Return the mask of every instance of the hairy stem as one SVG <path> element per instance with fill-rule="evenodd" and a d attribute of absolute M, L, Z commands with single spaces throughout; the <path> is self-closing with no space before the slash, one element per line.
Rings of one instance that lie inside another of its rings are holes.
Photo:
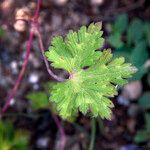
<path fill-rule="evenodd" d="M 90 143 L 89 148 L 88 150 L 93 150 L 94 148 L 95 137 L 96 131 L 96 123 L 95 118 L 92 118 L 91 123 L 92 128 L 91 135 L 91 139 Z"/>

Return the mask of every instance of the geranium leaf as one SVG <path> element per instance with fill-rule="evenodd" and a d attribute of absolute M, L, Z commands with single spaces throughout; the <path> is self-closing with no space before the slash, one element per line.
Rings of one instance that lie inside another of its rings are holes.
<path fill-rule="evenodd" d="M 102 47 L 104 41 L 101 37 L 102 33 L 101 28 L 101 23 L 92 24 L 87 28 L 84 26 L 77 32 L 70 31 L 65 40 L 61 39 L 54 44 L 54 42 L 57 38 L 56 36 L 52 41 L 52 46 L 48 52 L 45 54 L 52 63 L 55 68 L 59 68 L 64 69 L 69 72 L 70 76 L 66 81 L 54 85 L 52 90 L 50 100 L 56 103 L 57 109 L 62 117 L 66 119 L 72 116 L 77 116 L 79 110 L 84 114 L 90 113 L 94 117 L 101 116 L 102 118 L 111 119 L 111 108 L 114 106 L 109 97 L 112 97 L 117 94 L 116 90 L 115 85 L 118 84 L 122 85 L 127 83 L 127 78 L 131 77 L 134 72 L 136 72 L 136 68 L 132 66 L 128 63 L 124 63 L 124 58 L 122 57 L 112 59 L 113 56 L 110 49 L 106 50 L 102 52 L 96 50 Z M 60 60 L 62 56 L 63 60 Z M 83 67 L 87 67 L 86 69 Z"/>

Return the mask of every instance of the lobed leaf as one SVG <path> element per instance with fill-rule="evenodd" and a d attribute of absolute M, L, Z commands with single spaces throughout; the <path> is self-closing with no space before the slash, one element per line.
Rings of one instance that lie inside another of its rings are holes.
<path fill-rule="evenodd" d="M 91 24 L 88 28 L 84 26 L 77 32 L 70 31 L 65 40 L 59 37 L 55 37 L 52 42 L 52 45 L 46 55 L 51 62 L 54 67 L 64 69 L 68 71 L 70 75 L 69 79 L 63 82 L 57 84 L 53 86 L 51 93 L 51 101 L 55 102 L 58 110 L 61 117 L 65 119 L 69 118 L 73 116 L 77 116 L 79 111 L 84 114 L 90 114 L 94 117 L 101 116 L 102 118 L 111 119 L 111 108 L 115 106 L 109 98 L 117 94 L 116 90 L 115 85 L 118 84 L 122 85 L 127 83 L 127 79 L 132 76 L 132 74 L 136 72 L 136 68 L 127 63 L 124 63 L 124 58 L 122 57 L 112 59 L 113 56 L 110 49 L 106 50 L 102 52 L 96 50 L 102 46 L 104 41 L 101 37 L 102 33 L 101 28 L 101 23 Z M 85 69 L 83 68 L 88 67 Z"/>
<path fill-rule="evenodd" d="M 68 72 L 72 72 L 74 70 L 78 70 L 84 67 L 94 64 L 95 60 L 97 60 L 100 54 L 99 52 L 96 52 L 97 49 L 103 45 L 104 39 L 101 37 L 103 32 L 99 30 L 101 30 L 101 23 L 92 24 L 88 27 L 82 26 L 78 32 L 70 31 L 67 36 L 65 40 L 63 40 L 63 38 L 59 36 L 58 37 L 54 37 L 52 41 L 52 46 L 49 47 L 49 51 L 48 51 L 44 54 L 47 56 L 48 60 L 52 62 L 52 66 L 53 66 L 56 68 L 64 69 L 68 71 Z"/>

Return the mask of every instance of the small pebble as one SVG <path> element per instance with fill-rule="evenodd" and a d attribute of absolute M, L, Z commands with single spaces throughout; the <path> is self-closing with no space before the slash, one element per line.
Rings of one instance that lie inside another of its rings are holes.
<path fill-rule="evenodd" d="M 129 106 L 130 103 L 129 100 L 124 97 L 125 96 L 119 95 L 117 98 L 117 99 L 118 104 L 125 106 Z"/>
<path fill-rule="evenodd" d="M 119 150 L 141 150 L 135 145 L 128 145 L 121 147 L 121 149 Z"/>
<path fill-rule="evenodd" d="M 104 1 L 105 0 L 91 0 L 91 4 L 94 5 L 102 5 Z"/>
<path fill-rule="evenodd" d="M 125 85 L 123 90 L 122 95 L 124 95 L 124 97 L 126 97 L 131 100 L 135 100 L 135 99 L 139 98 L 140 94 L 141 96 L 142 90 L 142 86 L 141 81 L 133 81 L 131 82 L 126 85 Z"/>
<path fill-rule="evenodd" d="M 29 76 L 28 80 L 29 82 L 34 84 L 38 82 L 39 81 L 39 77 L 37 73 L 31 73 Z"/>
<path fill-rule="evenodd" d="M 11 99 L 10 104 L 12 107 L 15 103 L 15 99 L 13 99 L 15 98 Z"/>
<path fill-rule="evenodd" d="M 10 64 L 11 70 L 13 75 L 14 73 L 14 75 L 18 74 L 19 70 L 18 69 L 18 65 L 16 61 L 12 61 Z"/>
<path fill-rule="evenodd" d="M 141 111 L 138 105 L 134 104 L 130 105 L 130 107 L 128 108 L 128 112 L 127 112 L 129 116 L 135 118 L 139 113 Z"/>
<path fill-rule="evenodd" d="M 35 91 L 39 89 L 40 88 L 39 84 L 33 84 L 33 90 Z"/>
<path fill-rule="evenodd" d="M 62 5 L 66 4 L 68 1 L 69 0 L 54 0 L 54 1 L 56 4 L 61 6 Z"/>
<path fill-rule="evenodd" d="M 36 143 L 38 148 L 42 149 L 47 148 L 49 140 L 48 137 L 42 137 L 38 139 Z"/>

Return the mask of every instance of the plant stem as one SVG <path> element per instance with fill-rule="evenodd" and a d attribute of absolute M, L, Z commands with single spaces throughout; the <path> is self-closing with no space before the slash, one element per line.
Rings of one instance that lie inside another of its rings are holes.
<path fill-rule="evenodd" d="M 45 53 L 43 44 L 42 39 L 40 33 L 38 29 L 38 27 L 34 27 L 36 28 L 36 32 L 39 42 L 41 52 L 46 66 L 47 70 L 50 75 L 51 76 L 56 80 L 60 82 L 65 81 L 65 79 L 57 76 L 58 75 L 55 75 L 49 67 L 49 64 L 44 53 L 44 51 Z"/>
<path fill-rule="evenodd" d="M 0 119 L 5 112 L 6 112 L 10 105 L 12 100 L 15 96 L 21 82 L 25 72 L 28 62 L 31 49 L 33 39 L 34 31 L 33 32 L 32 27 L 29 34 L 29 38 L 26 50 L 26 55 L 24 60 L 23 65 L 20 72 L 16 82 L 13 88 L 8 97 L 8 99 L 7 99 L 5 104 L 0 113 Z M 34 24 L 36 22 L 38 22 L 40 8 L 41 0 L 38 0 L 37 2 L 37 6 L 33 19 Z"/>
<path fill-rule="evenodd" d="M 92 128 L 91 133 L 91 139 L 90 143 L 89 148 L 88 150 L 93 150 L 94 148 L 95 137 L 96 131 L 96 123 L 95 118 L 92 118 L 91 123 Z"/>
<path fill-rule="evenodd" d="M 25 57 L 23 65 L 18 77 L 16 82 L 9 96 L 8 97 L 8 98 L 3 108 L 2 109 L 0 117 L 2 117 L 2 114 L 5 113 L 9 106 L 12 100 L 16 94 L 17 91 L 21 82 L 26 69 L 26 65 L 27 66 L 30 53 L 32 40 L 33 40 L 33 32 L 31 31 L 29 35 L 28 45 L 27 46 L 26 53 L 26 57 Z"/>
<path fill-rule="evenodd" d="M 38 41 L 39 39 L 40 49 L 41 51 L 43 56 L 46 67 L 48 72 L 52 77 L 58 81 L 62 81 L 66 80 L 55 75 L 49 67 L 48 61 L 47 60 L 44 54 L 44 48 L 41 36 L 38 28 L 39 26 L 38 17 L 39 19 L 39 14 L 40 10 L 41 0 L 37 0 L 37 5 L 35 13 L 32 21 L 31 22 L 31 27 L 30 31 L 29 38 L 26 50 L 26 56 L 24 60 L 23 65 L 16 82 L 12 90 L 7 99 L 5 104 L 0 113 L 0 118 L 2 117 L 5 112 L 6 112 L 10 105 L 12 100 L 15 96 L 18 90 L 19 86 L 21 82 L 27 66 L 31 49 L 33 38 L 34 34 L 37 33 Z M 53 115 L 54 120 L 56 124 L 60 131 L 61 137 L 61 146 L 60 150 L 64 150 L 65 145 L 66 141 L 65 134 L 64 130 L 57 116 Z"/>
<path fill-rule="evenodd" d="M 97 122 L 98 122 L 100 134 L 102 134 L 103 136 L 104 132 L 104 127 L 102 119 L 99 117 L 98 116 Z"/>
<path fill-rule="evenodd" d="M 64 150 L 65 149 L 66 139 L 65 133 L 63 128 L 59 120 L 55 114 L 53 114 L 53 118 L 60 132 L 61 137 L 61 141 L 60 150 Z"/>

